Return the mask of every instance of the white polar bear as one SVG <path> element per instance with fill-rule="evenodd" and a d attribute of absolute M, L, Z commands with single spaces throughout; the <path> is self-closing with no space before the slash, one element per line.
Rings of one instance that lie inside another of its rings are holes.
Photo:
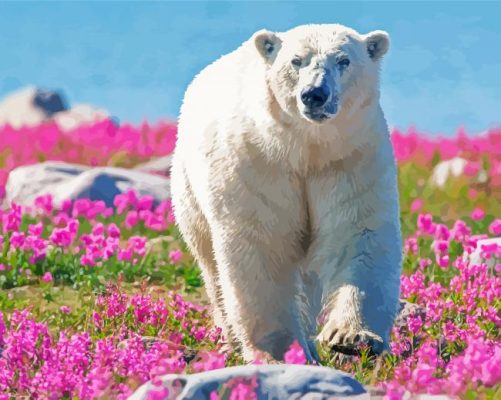
<path fill-rule="evenodd" d="M 356 352 L 360 343 L 367 343 L 377 353 L 388 347 L 389 334 L 398 305 L 401 258 L 397 173 L 387 127 L 379 102 L 379 63 L 389 46 L 388 33 L 377 31 L 362 35 L 344 25 L 302 25 L 286 32 L 259 31 L 237 49 L 208 66 L 197 76 L 186 91 L 179 121 L 178 139 L 171 170 L 174 213 L 181 233 L 199 263 L 216 322 L 233 341 L 240 345 L 245 359 L 252 360 L 257 349 L 271 360 L 280 360 L 294 338 L 302 345 L 309 360 L 317 360 L 314 339 L 344 353 Z M 317 319 L 323 315 L 323 328 L 317 336 Z"/>

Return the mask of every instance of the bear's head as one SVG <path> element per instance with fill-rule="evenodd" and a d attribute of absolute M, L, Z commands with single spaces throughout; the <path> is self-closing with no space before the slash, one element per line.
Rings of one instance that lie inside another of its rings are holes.
<path fill-rule="evenodd" d="M 290 115 L 299 116 L 312 123 L 324 123 L 335 120 L 342 113 L 351 113 L 379 99 L 379 68 L 380 60 L 389 48 L 389 35 L 383 31 L 374 31 L 365 35 L 361 35 L 352 29 L 338 24 L 326 25 L 302 25 L 286 32 L 275 33 L 265 30 L 258 31 L 253 35 L 252 39 L 266 66 L 266 79 L 270 89 L 283 111 Z"/>

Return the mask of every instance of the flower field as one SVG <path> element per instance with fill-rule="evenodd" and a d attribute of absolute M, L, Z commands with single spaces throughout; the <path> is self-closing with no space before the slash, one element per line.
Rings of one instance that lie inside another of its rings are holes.
<path fill-rule="evenodd" d="M 243 363 L 238 353 L 222 353 L 219 328 L 212 326 L 198 270 L 176 228 L 169 200 L 156 204 L 151 197 L 128 192 L 115 198 L 113 209 L 101 202 L 82 199 L 54 205 L 50 195 L 39 197 L 33 207 L 25 208 L 11 203 L 0 212 L 0 399 L 126 399 L 141 383 L 167 373 L 209 370 Z M 400 297 L 418 306 L 404 324 L 393 329 L 391 354 L 374 357 L 366 353 L 350 357 L 338 357 L 321 348 L 322 363 L 352 373 L 360 382 L 383 389 L 388 399 L 401 399 L 405 392 L 443 394 L 463 399 L 501 399 L 501 342 L 498 331 L 501 325 L 501 245 L 476 245 L 482 239 L 501 236 L 501 128 L 472 137 L 461 131 L 451 138 L 431 138 L 412 129 L 406 132 L 393 130 L 392 139 L 399 168 L 402 233 L 406 244 Z M 80 127 L 71 132 L 62 132 L 54 123 L 26 129 L 0 128 L 0 198 L 4 196 L 4 187 L 9 171 L 18 166 L 52 159 L 91 165 L 131 166 L 157 156 L 169 154 L 175 146 L 176 127 L 167 123 L 117 126 L 110 120 L 96 124 Z M 467 160 L 463 172 L 439 187 L 430 179 L 435 165 L 457 157 Z M 253 382 L 222 386 L 210 399 L 253 399 Z M 305 363 L 303 351 L 295 342 L 284 358 L 289 363 Z M 172 397 L 160 386 L 149 394 L 151 400 Z M 470 262 L 468 255 L 480 250 L 481 262 Z"/>

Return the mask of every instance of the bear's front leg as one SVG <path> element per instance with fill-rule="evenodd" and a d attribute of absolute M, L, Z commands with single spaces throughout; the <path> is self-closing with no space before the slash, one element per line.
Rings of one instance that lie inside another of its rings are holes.
<path fill-rule="evenodd" d="M 353 244 L 347 251 L 348 257 L 339 266 L 339 270 L 328 283 L 322 314 L 326 316 L 324 325 L 317 338 L 320 343 L 328 346 L 333 350 L 348 354 L 358 354 L 363 347 L 367 346 L 373 353 L 378 354 L 389 348 L 389 336 L 397 309 L 399 296 L 400 252 L 398 229 L 398 224 L 386 223 L 383 227 L 376 231 L 365 229 L 356 235 Z"/>
<path fill-rule="evenodd" d="M 218 267 L 225 313 L 233 335 L 241 343 L 243 355 L 246 361 L 253 361 L 257 351 L 263 354 L 268 361 L 282 360 L 291 343 L 297 339 L 304 349 L 308 359 L 313 361 L 300 319 L 296 298 L 299 282 L 299 272 L 289 267 L 284 268 L 274 257 L 268 243 L 261 242 L 261 237 L 243 224 L 236 224 L 231 227 L 240 226 L 239 233 L 229 232 L 226 225 L 215 224 L 213 227 L 215 255 Z"/>

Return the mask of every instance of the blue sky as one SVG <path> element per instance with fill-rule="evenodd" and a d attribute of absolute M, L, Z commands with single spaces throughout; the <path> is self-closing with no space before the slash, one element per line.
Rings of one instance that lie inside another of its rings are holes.
<path fill-rule="evenodd" d="M 363 33 L 376 29 L 388 30 L 392 40 L 390 52 L 382 64 L 382 104 L 390 125 L 405 128 L 412 125 L 428 133 L 453 134 L 458 126 L 464 125 L 468 132 L 478 132 L 501 122 L 501 2 L 358 2 L 281 2 L 126 2 L 0 2 L 0 98 L 15 89 L 29 84 L 62 89 L 72 103 L 80 102 L 91 103 L 107 109 L 122 121 L 139 122 L 144 119 L 155 121 L 163 117 L 176 118 L 184 91 L 193 76 L 207 64 L 235 48 L 259 29 L 284 30 L 303 23 L 341 23 L 352 27 Z"/>

